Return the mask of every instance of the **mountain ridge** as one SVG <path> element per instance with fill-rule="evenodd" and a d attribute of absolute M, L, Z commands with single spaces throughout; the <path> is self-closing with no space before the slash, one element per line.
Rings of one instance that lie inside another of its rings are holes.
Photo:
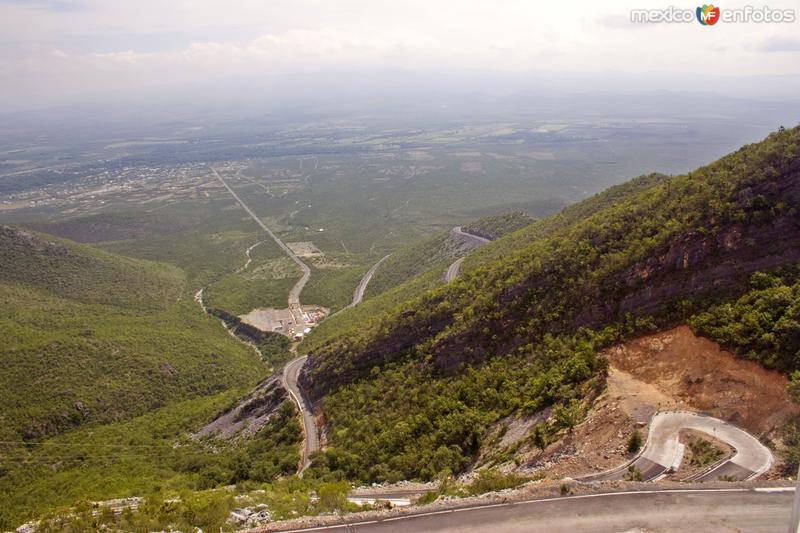
<path fill-rule="evenodd" d="M 594 199 L 519 230 L 476 255 L 498 257 L 494 262 L 473 267 L 451 284 L 431 290 L 314 348 L 299 381 L 320 412 L 331 421 L 332 447 L 360 458 L 374 453 L 379 459 L 351 459 L 350 473 L 360 479 L 381 479 L 371 468 L 390 468 L 394 461 L 368 443 L 351 444 L 338 433 L 368 440 L 366 424 L 378 425 L 373 431 L 384 434 L 391 423 L 420 424 L 397 400 L 374 398 L 366 405 L 360 395 L 375 395 L 378 384 L 420 394 L 434 402 L 454 383 L 461 383 L 466 400 L 450 408 L 463 413 L 462 427 L 472 424 L 478 434 L 482 424 L 468 419 L 471 413 L 487 423 L 495 418 L 487 409 L 513 410 L 521 407 L 511 396 L 522 393 L 520 380 L 548 380 L 551 392 L 527 400 L 531 406 L 560 405 L 564 408 L 587 398 L 584 385 L 602 377 L 603 365 L 592 358 L 600 348 L 635 332 L 689 318 L 715 300 L 734 297 L 743 290 L 749 275 L 800 260 L 800 225 L 797 214 L 800 203 L 800 128 L 781 131 L 688 174 L 670 177 L 652 175 L 605 194 L 608 204 Z M 470 375 L 494 372 L 485 369 L 493 365 L 512 377 L 511 362 L 519 368 L 529 369 L 496 389 L 501 404 L 470 397 L 480 393 Z M 452 449 L 450 468 L 459 469 L 474 451 L 474 445 L 459 446 L 458 440 L 446 436 L 415 451 L 405 447 L 401 453 L 431 461 L 437 450 Z M 431 476 L 406 464 L 401 470 L 407 476 Z M 415 376 L 402 383 L 392 377 L 396 371 Z M 435 416 L 430 432 L 447 423 Z M 526 241 L 528 245 L 508 250 L 507 243 Z M 428 380 L 427 390 L 417 388 L 416 378 Z M 357 409 L 364 421 L 353 418 Z"/>

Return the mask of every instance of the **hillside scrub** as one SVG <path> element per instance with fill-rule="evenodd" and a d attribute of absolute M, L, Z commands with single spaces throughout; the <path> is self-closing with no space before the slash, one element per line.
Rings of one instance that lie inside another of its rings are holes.
<path fill-rule="evenodd" d="M 520 212 L 511 212 L 482 218 L 462 226 L 462 230 L 469 233 L 483 237 L 490 240 L 494 240 L 506 234 L 511 233 L 529 225 L 536 220 L 530 216 Z"/>
<path fill-rule="evenodd" d="M 469 463 L 488 425 L 514 410 L 560 404 L 588 395 L 602 379 L 603 367 L 593 356 L 608 343 L 703 311 L 709 302 L 739 297 L 754 271 L 769 270 L 800 260 L 800 127 L 771 134 L 763 142 L 747 146 L 712 164 L 681 176 L 650 175 L 603 195 L 605 203 L 593 198 L 555 217 L 536 222 L 486 247 L 482 257 L 498 257 L 464 273 L 453 283 L 430 290 L 351 327 L 341 324 L 338 335 L 315 347 L 300 382 L 327 415 L 332 451 L 317 460 L 321 469 L 363 480 L 417 477 L 430 480 L 445 467 L 457 473 Z M 782 239 L 768 237 L 778 232 Z"/>
<path fill-rule="evenodd" d="M 800 370 L 800 282 L 796 273 L 800 270 L 800 265 L 783 273 L 755 273 L 750 280 L 748 291 L 736 300 L 716 305 L 690 319 L 689 323 L 695 332 L 711 338 L 738 355 L 754 360 L 767 367 L 789 372 Z"/>
<path fill-rule="evenodd" d="M 0 511 L 0 529 L 11 529 L 22 522 L 53 511 L 85 501 L 163 493 L 170 498 L 193 491 L 217 489 L 235 483 L 247 485 L 273 482 L 280 477 L 294 475 L 300 458 L 301 430 L 294 405 L 285 401 L 272 418 L 249 440 L 218 441 L 212 440 L 199 442 L 186 436 L 239 398 L 241 391 L 232 392 L 181 402 L 123 422 L 83 428 L 57 436 L 38 445 L 4 445 L 5 454 L 21 457 L 17 464 L 4 463 L 0 469 L 0 493 L 4 504 Z"/>

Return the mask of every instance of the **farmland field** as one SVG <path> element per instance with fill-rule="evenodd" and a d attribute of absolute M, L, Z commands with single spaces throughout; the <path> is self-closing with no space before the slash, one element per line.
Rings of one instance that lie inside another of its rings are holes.
<path fill-rule="evenodd" d="M 116 253 L 174 264 L 187 272 L 187 293 L 207 286 L 208 303 L 240 315 L 256 307 L 283 306 L 286 293 L 300 274 L 270 239 L 252 250 L 252 263 L 243 271 L 246 249 L 266 239 L 212 173 L 212 165 L 257 215 L 286 243 L 308 243 L 310 253 L 299 251 L 314 271 L 302 297 L 304 303 L 322 305 L 334 311 L 347 305 L 361 276 L 381 257 L 416 242 L 485 216 L 518 210 L 534 217 L 547 216 L 610 185 L 651 170 L 679 172 L 707 160 L 740 142 L 727 128 L 728 120 L 706 121 L 648 116 L 633 118 L 585 118 L 539 119 L 522 116 L 500 122 L 449 123 L 431 119 L 405 130 L 387 122 L 343 120 L 336 124 L 281 122 L 245 141 L 234 135 L 187 140 L 185 136 L 151 136 L 140 138 L 116 138 L 112 143 L 56 138 L 43 149 L 19 141 L 0 157 L 4 172 L 0 177 L 0 222 L 22 223 L 48 233 L 95 244 Z M 404 274 L 378 271 L 365 296 L 371 297 L 403 280 Z M 81 142 L 85 149 L 66 161 L 59 155 L 69 142 Z M 426 257 L 409 273 L 438 258 Z"/>

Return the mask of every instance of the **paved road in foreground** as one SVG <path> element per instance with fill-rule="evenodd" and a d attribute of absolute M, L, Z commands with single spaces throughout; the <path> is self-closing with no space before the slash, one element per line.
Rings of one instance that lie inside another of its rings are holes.
<path fill-rule="evenodd" d="M 302 276 L 290 290 L 288 298 L 288 307 L 301 331 L 303 331 L 305 323 L 302 316 L 302 311 L 300 301 L 300 295 L 311 275 L 311 270 L 279 237 L 270 230 L 252 210 L 248 207 L 213 167 L 211 169 L 215 175 L 239 204 L 256 223 L 273 239 L 289 258 L 299 266 L 302 272 Z"/>
<path fill-rule="evenodd" d="M 474 248 L 479 247 L 491 242 L 489 239 L 469 233 L 465 232 L 459 227 L 455 227 L 450 231 L 455 235 L 467 242 Z M 460 268 L 465 258 L 463 257 L 458 259 L 449 266 L 444 276 L 444 280 L 447 284 L 457 277 L 460 271 Z"/>
<path fill-rule="evenodd" d="M 315 451 L 319 450 L 319 435 L 315 417 L 307 406 L 307 404 L 298 385 L 298 379 L 300 371 L 305 362 L 308 357 L 304 356 L 291 361 L 284 366 L 282 380 L 284 386 L 289 393 L 293 400 L 297 405 L 302 416 L 305 436 L 302 463 L 300 471 L 301 472 L 311 465 L 310 455 Z"/>
<path fill-rule="evenodd" d="M 568 532 L 605 533 L 658 531 L 663 532 L 731 532 L 786 533 L 789 523 L 793 497 L 793 491 L 770 492 L 750 489 L 681 489 L 587 495 L 428 512 L 409 516 L 359 522 L 342 525 L 294 531 L 317 531 L 375 533 L 426 532 L 449 533 L 483 532 L 498 533 L 551 533 Z"/>
<path fill-rule="evenodd" d="M 716 480 L 722 477 L 743 480 L 752 479 L 767 471 L 773 463 L 772 453 L 752 435 L 729 423 L 716 418 L 689 412 L 659 412 L 652 418 L 647 442 L 641 454 L 632 463 L 641 474 L 644 480 L 655 480 L 672 470 L 677 471 L 683 459 L 684 447 L 679 441 L 679 432 L 684 429 L 699 431 L 730 445 L 735 451 L 733 456 L 692 477 L 691 480 L 704 481 Z M 614 480 L 624 479 L 628 472 L 629 463 L 609 471 L 584 477 L 583 481 Z"/>

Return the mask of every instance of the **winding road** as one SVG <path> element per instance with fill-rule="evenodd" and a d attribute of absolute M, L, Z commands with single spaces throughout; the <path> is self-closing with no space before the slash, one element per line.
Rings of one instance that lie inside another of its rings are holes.
<path fill-rule="evenodd" d="M 464 232 L 460 226 L 451 229 L 452 234 L 463 240 L 473 248 L 477 248 L 491 242 L 490 240 L 480 236 L 465 232 Z M 447 270 L 444 277 L 444 281 L 448 283 L 455 279 L 458 276 L 460 269 L 465 257 L 461 257 L 452 263 Z"/>
<path fill-rule="evenodd" d="M 300 295 L 304 287 L 310 278 L 311 274 L 311 269 L 275 234 L 264 224 L 261 220 L 241 199 L 213 167 L 210 167 L 212 171 L 232 196 L 254 221 L 273 239 L 289 258 L 299 266 L 302 272 L 302 276 L 295 284 L 289 292 L 288 301 L 288 307 L 293 317 L 296 324 L 304 324 L 300 300 Z"/>
<path fill-rule="evenodd" d="M 305 437 L 302 462 L 300 470 L 300 474 L 311 464 L 310 455 L 319 449 L 319 436 L 316 420 L 311 410 L 307 408 L 307 403 L 298 385 L 298 378 L 301 370 L 306 361 L 307 356 L 303 356 L 295 359 L 289 362 L 284 366 L 282 378 L 283 385 L 297 405 L 302 417 Z"/>
<path fill-rule="evenodd" d="M 471 243 L 476 247 L 478 247 L 492 242 L 491 240 L 474 234 L 463 231 L 462 227 L 458 226 L 452 229 L 452 233 Z"/>
<path fill-rule="evenodd" d="M 310 454 L 319 449 L 319 435 L 315 417 L 308 407 L 298 385 L 299 372 L 308 357 L 303 356 L 290 361 L 284 366 L 282 380 L 284 386 L 297 407 L 302 418 L 304 434 L 304 447 L 302 463 L 298 472 L 302 473 L 310 464 Z M 300 300 L 300 295 L 311 275 L 310 267 L 300 260 L 294 252 L 258 218 L 255 214 L 241 199 L 212 166 L 211 170 L 239 204 L 278 245 L 301 269 L 303 273 L 301 277 L 290 290 L 288 297 L 288 306 L 296 324 L 305 325 Z"/>
<path fill-rule="evenodd" d="M 366 272 L 360 281 L 354 292 L 352 303 L 347 306 L 346 308 L 352 307 L 358 305 L 363 299 L 365 291 L 374 274 L 380 266 L 392 254 L 388 254 L 382 258 Z"/>
<path fill-rule="evenodd" d="M 734 455 L 689 478 L 693 481 L 715 481 L 722 477 L 727 479 L 746 480 L 752 479 L 766 472 L 771 466 L 774 460 L 771 452 L 753 436 L 741 429 L 725 421 L 712 417 L 690 412 L 660 412 L 653 417 L 645 446 L 642 451 L 634 460 L 612 470 L 579 478 L 584 481 L 621 480 L 627 476 L 631 465 L 640 473 L 643 480 L 657 480 L 673 471 L 677 471 L 683 459 L 684 447 L 679 441 L 680 430 L 692 430 L 702 432 L 727 444 L 735 450 Z"/>
<path fill-rule="evenodd" d="M 377 533 L 435 532 L 446 533 L 486 532 L 493 533 L 558 533 L 562 532 L 607 533 L 656 531 L 661 532 L 731 532 L 786 533 L 792 509 L 793 488 L 738 488 L 706 489 L 692 488 L 603 493 L 449 508 L 384 518 L 369 519 L 336 525 L 299 529 L 283 530 L 283 533 L 294 533 L 315 531 Z"/>
<path fill-rule="evenodd" d="M 448 268 L 445 274 L 444 281 L 448 283 L 454 280 L 458 276 L 461 266 L 465 259 L 465 257 L 461 257 L 452 263 Z"/>
<path fill-rule="evenodd" d="M 768 471 L 774 460 L 770 451 L 750 434 L 727 422 L 712 417 L 689 412 L 660 412 L 653 417 L 645 446 L 635 459 L 615 469 L 583 477 L 580 481 L 622 480 L 629 474 L 631 468 L 638 472 L 643 480 L 657 480 L 678 469 L 683 459 L 684 447 L 679 440 L 681 430 L 693 430 L 705 433 L 728 444 L 736 451 L 732 456 L 691 477 L 690 481 L 703 481 L 725 479 L 750 480 Z M 304 433 L 304 447 L 300 473 L 311 464 L 310 455 L 319 449 L 319 436 L 316 420 L 298 385 L 298 376 L 308 357 L 304 356 L 294 359 L 285 365 L 282 377 L 283 385 L 297 406 L 302 418 Z M 305 325 L 299 296 L 311 275 L 311 269 L 274 233 L 254 213 L 212 166 L 212 171 L 231 195 L 248 214 L 302 270 L 302 275 L 289 292 L 288 305 L 296 324 Z M 367 271 L 355 289 L 352 302 L 348 307 L 354 306 L 362 301 L 367 286 L 374 274 L 390 254 L 381 259 Z M 492 242 L 485 238 L 465 232 L 459 227 L 454 227 L 452 233 L 475 248 Z M 464 256 L 451 264 L 445 275 L 445 281 L 450 282 L 458 275 Z M 380 526 L 380 531 L 394 531 L 395 529 Z M 437 532 L 456 530 L 436 528 Z"/>

